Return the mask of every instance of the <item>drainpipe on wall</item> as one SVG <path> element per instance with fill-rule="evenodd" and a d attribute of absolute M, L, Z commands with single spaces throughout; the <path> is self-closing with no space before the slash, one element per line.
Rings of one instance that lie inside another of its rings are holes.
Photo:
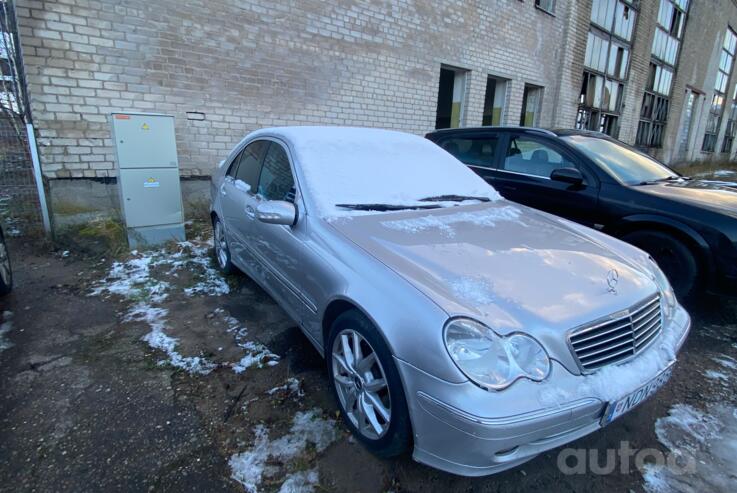
<path fill-rule="evenodd" d="M 38 151 L 33 124 L 27 122 L 26 127 L 29 147 L 30 149 L 36 185 L 42 216 L 44 229 L 47 235 L 51 235 L 51 227 L 50 220 L 44 187 L 43 184 L 43 179 L 40 162 L 38 155 Z"/>

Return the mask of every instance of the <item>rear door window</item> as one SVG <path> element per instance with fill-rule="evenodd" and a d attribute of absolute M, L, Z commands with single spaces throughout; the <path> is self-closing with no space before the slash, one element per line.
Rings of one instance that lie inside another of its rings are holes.
<path fill-rule="evenodd" d="M 498 136 L 464 136 L 462 137 L 454 137 L 446 139 L 440 142 L 440 147 L 442 148 L 464 163 L 470 165 L 492 168 L 494 164 L 494 160 L 499 140 Z"/>

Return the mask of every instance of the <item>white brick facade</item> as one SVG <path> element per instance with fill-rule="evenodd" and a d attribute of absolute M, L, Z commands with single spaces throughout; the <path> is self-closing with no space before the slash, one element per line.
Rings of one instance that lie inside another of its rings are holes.
<path fill-rule="evenodd" d="M 503 124 L 518 125 L 525 83 L 544 87 L 539 126 L 574 127 L 591 6 L 589 1 L 557 0 L 554 16 L 535 8 L 533 0 L 390 0 L 378 3 L 353 0 L 301 0 L 297 2 L 252 0 L 193 1 L 160 0 L 154 1 L 62 0 L 54 1 L 18 0 L 17 12 L 34 119 L 38 131 L 43 172 L 51 178 L 114 176 L 114 159 L 108 118 L 111 112 L 158 112 L 175 116 L 179 157 L 183 175 L 207 175 L 245 133 L 264 126 L 307 124 L 356 125 L 399 129 L 420 134 L 434 129 L 440 68 L 443 64 L 468 70 L 462 125 L 481 125 L 487 75 L 508 79 Z M 684 86 L 690 84 L 708 92 L 713 83 L 713 64 L 703 63 L 720 41 L 729 20 L 737 27 L 737 8 L 732 0 L 695 0 L 687 25 L 684 51 L 673 92 L 673 105 L 661 158 L 670 159 L 676 141 Z M 637 23 L 629 81 L 625 90 L 621 138 L 631 143 L 634 139 L 649 60 L 658 1 L 643 1 Z M 187 119 L 187 112 L 204 113 L 204 120 Z"/>

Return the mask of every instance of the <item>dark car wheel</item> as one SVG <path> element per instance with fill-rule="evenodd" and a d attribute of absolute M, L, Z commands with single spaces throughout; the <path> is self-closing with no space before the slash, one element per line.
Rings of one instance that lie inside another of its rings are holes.
<path fill-rule="evenodd" d="M 326 349 L 326 357 L 331 386 L 346 424 L 357 438 L 372 452 L 382 457 L 396 456 L 407 450 L 411 436 L 411 427 L 402 384 L 389 349 L 371 322 L 362 314 L 354 309 L 339 316 L 332 325 Z"/>
<path fill-rule="evenodd" d="M 638 231 L 625 235 L 622 239 L 636 246 L 649 253 L 666 275 L 672 286 L 677 297 L 682 300 L 694 293 L 699 277 L 698 264 L 691 250 L 681 241 L 666 233 L 655 231 Z"/>
<path fill-rule="evenodd" d="M 13 280 L 11 265 L 6 243 L 2 230 L 0 230 L 0 296 L 8 294 L 12 290 Z"/>
<path fill-rule="evenodd" d="M 233 272 L 235 268 L 231 261 L 231 258 L 224 226 L 218 217 L 214 217 L 213 222 L 213 226 L 214 236 L 213 240 L 214 244 L 214 251 L 217 262 L 220 269 L 224 274 L 229 274 Z"/>

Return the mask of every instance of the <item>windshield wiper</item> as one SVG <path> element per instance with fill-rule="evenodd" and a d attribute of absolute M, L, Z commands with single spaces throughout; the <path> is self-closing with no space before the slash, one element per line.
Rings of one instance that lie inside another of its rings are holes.
<path fill-rule="evenodd" d="M 338 207 L 354 210 L 365 211 L 381 211 L 379 212 L 388 211 L 410 210 L 433 209 L 441 208 L 439 205 L 404 205 L 382 204 L 335 204 Z"/>
<path fill-rule="evenodd" d="M 691 178 L 679 176 L 672 175 L 674 176 L 670 176 L 663 178 L 652 180 L 642 181 L 636 184 L 639 185 L 651 185 L 656 183 L 665 182 L 675 181 L 683 179 L 685 180 L 689 180 Z"/>
<path fill-rule="evenodd" d="M 449 201 L 458 202 L 469 200 L 475 200 L 483 202 L 488 202 L 491 200 L 487 197 L 469 196 L 463 195 L 449 194 L 447 195 L 441 195 L 423 198 L 418 200 L 425 202 Z"/>

